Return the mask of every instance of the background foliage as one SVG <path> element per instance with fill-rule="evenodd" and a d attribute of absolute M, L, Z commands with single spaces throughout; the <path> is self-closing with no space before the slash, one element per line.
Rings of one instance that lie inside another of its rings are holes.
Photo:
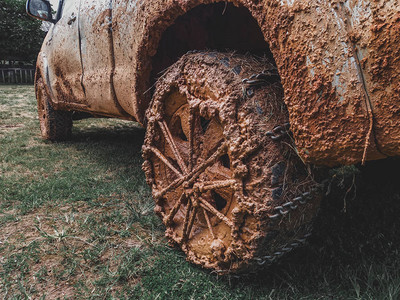
<path fill-rule="evenodd" d="M 32 18 L 28 16 L 25 10 L 25 0 L 0 0 L 0 60 L 34 62 L 36 58 L 41 46 L 45 33 L 41 29 L 41 21 Z"/>

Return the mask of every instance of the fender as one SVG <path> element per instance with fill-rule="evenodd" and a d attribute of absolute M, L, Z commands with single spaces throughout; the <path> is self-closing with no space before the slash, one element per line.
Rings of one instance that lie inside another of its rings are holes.
<path fill-rule="evenodd" d="M 247 8 L 258 23 L 275 59 L 285 92 L 285 102 L 290 113 L 291 129 L 294 135 L 299 155 L 307 162 L 323 165 L 351 164 L 400 154 L 399 86 L 399 51 L 396 46 L 399 42 L 399 14 L 396 0 L 375 2 L 351 0 L 345 1 L 298 1 L 294 0 L 236 1 L 225 1 Z M 219 2 L 206 0 L 166 0 L 128 1 L 116 0 L 113 13 L 113 34 L 116 67 L 114 77 L 115 90 L 122 107 L 133 114 L 138 121 L 143 123 L 144 112 L 148 106 L 151 96 L 149 92 L 152 57 L 156 54 L 162 34 L 178 18 L 197 6 Z M 380 59 L 391 61 L 390 71 L 376 67 Z M 380 58 L 380 45 L 390 38 L 390 42 L 385 47 L 385 58 Z M 386 21 L 383 16 L 389 17 Z"/>

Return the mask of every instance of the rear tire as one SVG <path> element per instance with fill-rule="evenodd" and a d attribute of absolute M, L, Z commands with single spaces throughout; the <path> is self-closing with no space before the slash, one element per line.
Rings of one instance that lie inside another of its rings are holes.
<path fill-rule="evenodd" d="M 41 134 L 42 138 L 47 140 L 54 141 L 63 141 L 71 139 L 72 123 L 72 113 L 68 111 L 55 110 L 52 106 L 42 78 L 39 78 L 36 83 L 36 95 L 38 106 L 38 114 Z"/>
<path fill-rule="evenodd" d="M 247 272 L 271 263 L 284 254 L 303 244 L 311 229 L 310 224 L 318 209 L 320 201 L 317 185 L 305 166 L 296 154 L 292 139 L 288 133 L 288 114 L 283 101 L 283 91 L 272 63 L 234 54 L 212 53 L 186 54 L 166 72 L 158 81 L 152 103 L 147 112 L 147 128 L 143 151 L 145 161 L 143 165 L 147 180 L 152 189 L 156 204 L 155 210 L 166 226 L 166 237 L 186 253 L 188 260 L 222 274 Z M 258 78 L 252 74 L 261 74 Z"/>

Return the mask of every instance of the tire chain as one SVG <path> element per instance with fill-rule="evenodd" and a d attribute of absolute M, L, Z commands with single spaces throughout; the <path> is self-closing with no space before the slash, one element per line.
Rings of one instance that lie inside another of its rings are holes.
<path fill-rule="evenodd" d="M 309 232 L 304 235 L 300 238 L 295 239 L 294 241 L 283 246 L 277 251 L 275 251 L 272 255 L 268 255 L 260 257 L 254 258 L 253 260 L 260 266 L 267 266 L 271 265 L 277 260 L 285 254 L 286 254 L 290 252 L 295 249 L 305 245 L 307 241 L 307 238 L 311 236 L 312 235 L 311 230 L 312 232 L 312 227 Z"/>
<path fill-rule="evenodd" d="M 312 234 L 312 228 L 311 224 L 307 224 L 306 234 L 284 245 L 272 254 L 253 258 L 259 267 L 271 265 L 284 255 L 306 244 L 307 240 Z M 265 70 L 258 74 L 254 74 L 248 78 L 242 79 L 243 87 L 243 96 L 250 98 L 254 95 L 254 89 L 275 82 L 270 80 L 279 75 L 275 69 L 272 70 Z M 298 207 L 306 204 L 313 196 L 313 192 L 317 189 L 314 189 L 310 192 L 306 192 L 281 205 L 274 208 L 274 214 L 267 216 L 275 222 L 290 214 L 290 212 L 295 211 Z M 290 123 L 284 123 L 285 124 L 277 126 L 272 129 L 265 134 L 275 142 L 279 142 L 290 135 Z"/>
<path fill-rule="evenodd" d="M 263 267 L 271 265 L 284 255 L 306 244 L 307 240 L 312 234 L 312 228 L 311 223 L 305 225 L 306 229 L 306 233 L 300 237 L 282 246 L 272 254 L 253 258 L 259 267 Z M 244 98 L 251 98 L 254 94 L 254 90 L 266 85 L 270 85 L 279 80 L 279 75 L 276 68 L 272 69 L 264 70 L 260 73 L 251 75 L 249 78 L 244 78 L 242 81 L 243 85 L 242 89 Z M 267 216 L 275 222 L 290 214 L 290 212 L 297 210 L 299 206 L 305 205 L 308 201 L 312 199 L 314 192 L 320 187 L 316 187 L 310 192 L 306 192 L 281 205 L 274 208 L 274 214 Z M 275 142 L 279 142 L 290 135 L 290 123 L 284 123 L 285 124 L 277 126 L 272 129 L 265 134 Z"/>
<path fill-rule="evenodd" d="M 253 260 L 260 266 L 266 265 L 266 266 L 270 265 L 285 254 L 290 252 L 295 249 L 305 245 L 308 237 L 312 236 L 312 228 L 311 224 L 306 224 L 307 229 L 305 234 L 299 238 L 294 239 L 293 241 L 285 244 L 272 254 L 254 258 Z M 287 216 L 292 212 L 296 210 L 301 206 L 306 204 L 313 198 L 313 194 L 318 190 L 319 190 L 320 186 L 318 186 L 310 192 L 306 192 L 297 197 L 293 198 L 293 200 L 276 207 L 272 210 L 276 213 L 268 216 L 269 218 L 275 222 Z"/>
<path fill-rule="evenodd" d="M 243 85 L 244 85 L 242 89 L 244 99 L 245 98 L 250 98 L 254 96 L 254 89 L 260 88 L 262 86 L 268 85 L 273 83 L 279 80 L 279 75 L 275 67 L 272 69 L 263 70 L 261 73 L 251 75 L 249 78 L 244 78 L 242 81 Z"/>

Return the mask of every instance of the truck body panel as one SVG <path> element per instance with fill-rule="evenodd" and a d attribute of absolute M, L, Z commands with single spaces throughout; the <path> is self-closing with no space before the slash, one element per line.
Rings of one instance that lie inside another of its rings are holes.
<path fill-rule="evenodd" d="M 400 6 L 398 0 L 383 1 L 351 0 L 344 1 L 248 0 L 225 1 L 246 8 L 258 24 L 276 63 L 285 94 L 284 99 L 289 111 L 291 127 L 298 153 L 305 162 L 329 166 L 348 164 L 400 155 L 400 45 Z M 50 32 L 42 49 L 42 55 L 47 56 L 49 72 L 44 70 L 44 63 L 39 59 L 38 67 L 43 72 L 48 72 L 53 93 L 52 100 L 57 107 L 90 112 L 94 114 L 134 119 L 143 124 L 145 111 L 149 105 L 151 98 L 153 59 L 159 50 L 159 44 L 165 31 L 179 18 L 200 5 L 212 5 L 221 1 L 199 0 L 134 0 L 96 0 L 89 3 L 81 1 L 79 20 L 69 26 L 70 10 L 64 10 L 63 16 Z"/>

